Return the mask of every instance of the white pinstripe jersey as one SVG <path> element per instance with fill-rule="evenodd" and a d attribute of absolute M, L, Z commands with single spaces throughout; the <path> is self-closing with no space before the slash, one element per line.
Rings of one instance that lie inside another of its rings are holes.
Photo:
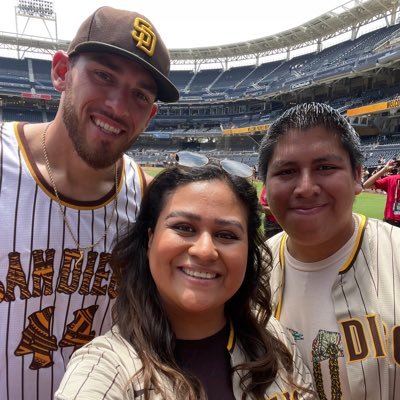
<path fill-rule="evenodd" d="M 400 229 L 381 221 L 360 216 L 361 220 L 356 242 L 350 257 L 340 270 L 332 290 L 332 298 L 343 344 L 344 352 L 352 399 L 379 400 L 400 400 Z M 274 264 L 271 279 L 274 314 L 279 319 L 282 307 L 285 307 L 284 281 L 285 269 L 284 251 L 287 235 L 283 232 L 271 238 L 268 242 L 274 257 Z M 338 393 L 339 382 L 331 381 L 332 392 Z M 301 313 L 301 303 L 296 311 Z M 314 370 L 314 377 L 316 381 L 321 377 L 315 376 Z M 306 318 L 307 310 L 303 310 Z"/>
<path fill-rule="evenodd" d="M 87 345 L 74 353 L 65 375 L 55 396 L 55 400 L 85 400 L 89 398 L 102 399 L 102 398 L 124 400 L 144 399 L 143 381 L 139 378 L 132 379 L 135 373 L 143 366 L 133 347 L 120 334 L 118 328 L 113 328 L 113 330 L 102 336 L 97 338 Z M 285 371 L 281 368 L 274 380 L 267 389 L 263 400 L 315 400 L 314 394 L 304 390 L 313 391 L 312 380 L 309 370 L 305 366 L 291 335 L 275 318 L 271 318 L 268 327 L 272 334 L 283 342 L 288 349 L 293 355 L 293 383 L 299 387 L 295 388 L 288 383 L 288 377 Z M 229 352 L 232 367 L 245 362 L 245 356 L 240 347 L 233 328 L 231 327 L 229 339 L 226 347 Z M 165 397 L 151 389 L 149 395 L 151 400 L 159 400 L 163 399 L 174 400 L 176 397 L 171 383 L 158 374 L 156 379 L 164 383 Z M 240 386 L 240 379 L 243 374 L 243 370 L 233 372 L 232 385 L 235 399 L 241 400 L 243 392 Z"/>
<path fill-rule="evenodd" d="M 59 206 L 49 187 L 33 162 L 24 137 L 21 123 L 5 123 L 0 134 L 0 400 L 50 400 L 60 381 L 72 353 L 94 337 L 109 330 L 111 325 L 111 308 L 116 292 L 115 283 L 108 263 L 112 242 L 130 222 L 134 222 L 142 196 L 143 184 L 142 172 L 133 160 L 124 155 L 123 175 L 118 186 L 118 208 L 114 215 L 106 237 L 90 251 L 86 251 L 83 260 L 77 264 L 79 253 L 59 211 Z M 114 206 L 115 194 L 113 190 L 97 202 L 75 202 L 60 195 L 65 213 L 75 234 L 82 246 L 96 242 L 104 232 Z"/>

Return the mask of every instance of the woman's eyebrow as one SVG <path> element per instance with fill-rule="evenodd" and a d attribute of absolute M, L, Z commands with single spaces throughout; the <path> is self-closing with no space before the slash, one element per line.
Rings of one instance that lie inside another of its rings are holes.
<path fill-rule="evenodd" d="M 172 211 L 171 213 L 167 215 L 166 219 L 177 217 L 184 217 L 193 220 L 199 221 L 201 220 L 201 216 L 187 211 Z M 215 223 L 222 226 L 226 226 L 231 225 L 235 226 L 244 232 L 244 228 L 242 224 L 238 221 L 234 219 L 219 218 L 215 218 Z"/>

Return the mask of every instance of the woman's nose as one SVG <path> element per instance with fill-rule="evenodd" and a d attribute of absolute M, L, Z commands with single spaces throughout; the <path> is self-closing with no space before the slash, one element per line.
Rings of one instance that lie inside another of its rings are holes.
<path fill-rule="evenodd" d="M 189 255 L 194 256 L 202 260 L 209 261 L 215 261 L 218 257 L 218 252 L 215 245 L 212 235 L 208 232 L 204 232 L 196 238 L 196 239 L 192 244 L 189 249 Z"/>

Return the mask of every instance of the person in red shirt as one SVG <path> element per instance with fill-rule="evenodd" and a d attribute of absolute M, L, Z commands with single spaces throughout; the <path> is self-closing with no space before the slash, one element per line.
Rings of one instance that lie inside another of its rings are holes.
<path fill-rule="evenodd" d="M 371 187 L 383 190 L 387 193 L 386 203 L 384 213 L 384 220 L 392 225 L 400 227 L 400 175 L 399 171 L 400 165 L 400 160 L 393 159 L 386 163 L 384 167 L 378 171 L 365 181 L 363 185 L 364 188 L 371 188 Z"/>

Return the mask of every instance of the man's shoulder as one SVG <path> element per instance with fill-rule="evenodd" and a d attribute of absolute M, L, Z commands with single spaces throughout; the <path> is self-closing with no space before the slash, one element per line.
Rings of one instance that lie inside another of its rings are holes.
<path fill-rule="evenodd" d="M 367 220 L 366 229 L 374 233 L 377 232 L 387 232 L 391 234 L 393 233 L 397 235 L 398 234 L 400 233 L 400 228 L 399 228 L 379 219 L 368 217 Z"/>
<path fill-rule="evenodd" d="M 9 134 L 13 132 L 17 128 L 20 123 L 15 121 L 11 121 L 5 122 L 4 121 L 0 123 L 0 133 L 1 135 L 5 134 Z"/>
<path fill-rule="evenodd" d="M 133 157 L 130 155 L 126 153 L 124 153 L 122 157 L 123 161 L 126 165 L 132 163 L 136 165 L 136 163 Z"/>
<path fill-rule="evenodd" d="M 368 218 L 365 231 L 363 240 L 364 244 L 368 243 L 373 245 L 374 247 L 387 249 L 390 247 L 396 252 L 400 252 L 400 248 L 398 244 L 400 243 L 400 228 L 392 225 L 384 221 L 373 218 Z"/>
<path fill-rule="evenodd" d="M 267 240 L 266 243 L 271 250 L 274 255 L 276 253 L 274 252 L 279 252 L 279 249 L 282 241 L 286 235 L 284 231 L 283 231 L 276 234 Z"/>
<path fill-rule="evenodd" d="M 133 157 L 127 154 L 123 154 L 122 159 L 126 177 L 130 179 L 140 174 L 140 178 L 142 179 L 142 175 L 143 173 L 141 168 L 137 162 L 133 159 Z"/>
<path fill-rule="evenodd" d="M 24 145 L 24 141 L 22 136 L 20 132 L 22 132 L 22 124 L 18 122 L 0 122 L 0 148 L 9 156 L 13 155 L 15 158 L 17 149 L 20 145 Z"/>

